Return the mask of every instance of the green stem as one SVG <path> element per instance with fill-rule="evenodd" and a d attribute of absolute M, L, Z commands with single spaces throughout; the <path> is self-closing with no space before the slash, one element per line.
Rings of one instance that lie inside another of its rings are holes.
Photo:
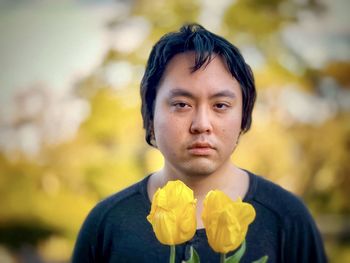
<path fill-rule="evenodd" d="M 226 256 L 224 255 L 226 254 L 222 253 L 220 255 L 220 263 L 224 263 L 225 261 Z"/>
<path fill-rule="evenodd" d="M 175 263 L 175 245 L 171 245 L 170 248 L 170 256 L 169 263 Z"/>

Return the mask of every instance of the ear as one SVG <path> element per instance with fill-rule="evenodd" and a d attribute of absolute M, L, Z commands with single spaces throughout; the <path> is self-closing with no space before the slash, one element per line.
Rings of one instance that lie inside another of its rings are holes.
<path fill-rule="evenodd" d="M 243 133 L 242 129 L 239 133 L 239 134 L 236 141 L 236 145 L 238 145 L 240 138 Z"/>
<path fill-rule="evenodd" d="M 150 142 L 153 147 L 157 148 L 156 140 L 154 130 L 153 121 L 152 119 L 149 130 L 150 136 Z"/>

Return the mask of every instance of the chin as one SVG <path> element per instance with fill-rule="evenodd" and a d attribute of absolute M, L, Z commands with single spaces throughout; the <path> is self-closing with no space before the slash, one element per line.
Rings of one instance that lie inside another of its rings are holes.
<path fill-rule="evenodd" d="M 209 162 L 202 162 L 198 163 L 193 163 L 186 166 L 182 169 L 184 173 L 190 176 L 208 176 L 214 173 L 217 169 L 217 168 L 213 163 Z"/>

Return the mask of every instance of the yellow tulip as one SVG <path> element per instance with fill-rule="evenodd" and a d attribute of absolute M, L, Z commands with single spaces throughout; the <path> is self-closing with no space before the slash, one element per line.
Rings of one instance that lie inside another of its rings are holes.
<path fill-rule="evenodd" d="M 157 190 L 153 197 L 151 211 L 147 218 L 147 220 L 151 223 L 157 239 L 163 244 L 168 245 L 174 245 L 183 243 L 189 240 L 194 236 L 196 229 L 196 199 L 194 199 L 193 191 L 182 182 L 178 180 L 176 181 L 169 181 L 164 187 Z"/>
<path fill-rule="evenodd" d="M 244 240 L 248 230 L 248 226 L 255 218 L 256 213 L 252 205 L 243 202 L 239 197 L 237 201 L 233 201 L 221 191 L 215 190 L 208 193 L 204 201 L 203 206 L 202 218 L 208 239 L 209 244 L 213 250 L 219 253 L 225 254 L 239 247 Z"/>

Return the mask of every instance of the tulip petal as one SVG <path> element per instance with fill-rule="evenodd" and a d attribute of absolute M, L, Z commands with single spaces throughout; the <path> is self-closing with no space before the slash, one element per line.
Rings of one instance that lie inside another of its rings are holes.
<path fill-rule="evenodd" d="M 182 240 L 189 240 L 194 236 L 196 229 L 196 209 L 195 202 L 193 202 L 187 204 L 182 213 L 179 224 L 179 231 Z"/>
<path fill-rule="evenodd" d="M 240 202 L 242 203 L 234 203 L 233 205 L 235 212 L 236 210 L 236 215 L 239 221 L 243 223 L 241 224 L 248 225 L 254 221 L 256 214 L 254 209 L 253 206 L 247 203 L 246 203 Z"/>
<path fill-rule="evenodd" d="M 192 238 L 196 229 L 196 201 L 194 198 L 193 191 L 180 181 L 170 181 L 162 188 L 157 190 L 153 197 L 150 214 L 147 216 L 147 220 L 151 223 L 157 238 L 162 244 L 170 245 L 174 245 L 186 242 Z"/>
<path fill-rule="evenodd" d="M 255 211 L 252 205 L 243 202 L 239 197 L 237 201 L 231 200 L 226 194 L 221 191 L 215 190 L 208 193 L 203 203 L 202 221 L 205 227 L 209 243 L 213 250 L 219 253 L 223 253 L 225 254 L 239 247 L 239 246 L 244 240 L 248 230 L 248 226 L 255 218 Z"/>
<path fill-rule="evenodd" d="M 176 221 L 175 215 L 171 212 L 159 209 L 156 214 L 153 224 L 153 228 L 155 232 L 157 238 L 162 244 L 171 245 L 174 243 L 175 235 L 175 219 Z"/>

